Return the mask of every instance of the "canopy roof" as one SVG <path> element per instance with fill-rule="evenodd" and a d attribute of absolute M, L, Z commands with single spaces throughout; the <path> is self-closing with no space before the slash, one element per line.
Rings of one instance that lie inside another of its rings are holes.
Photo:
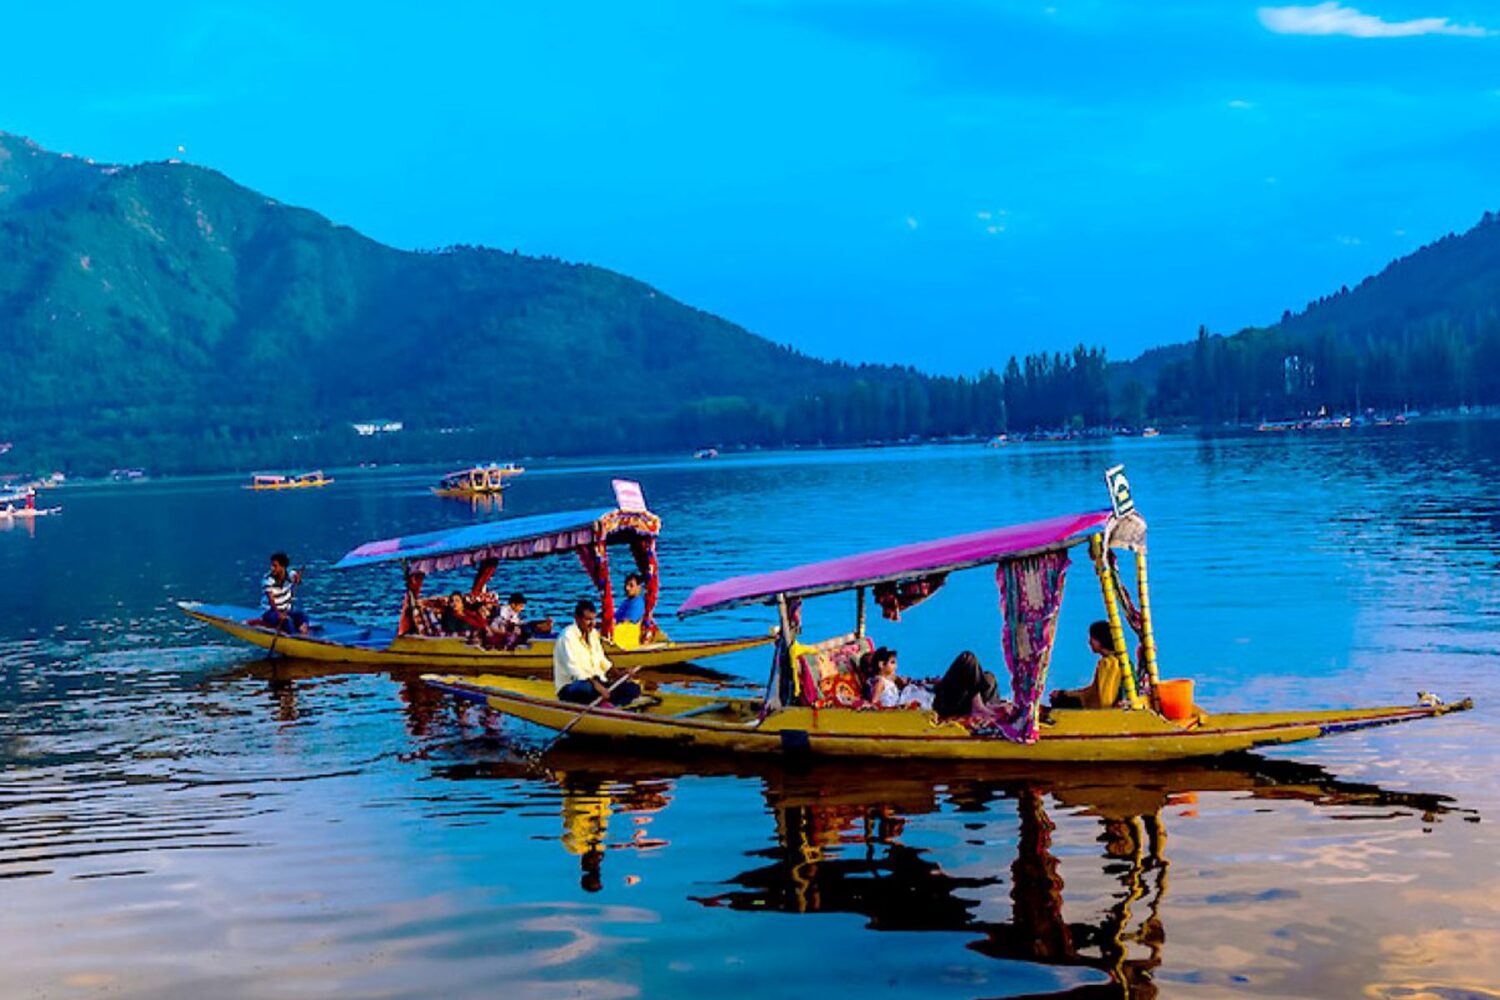
<path fill-rule="evenodd" d="M 1106 525 L 1112 512 L 1107 510 L 1056 517 L 1044 520 L 878 550 L 772 572 L 732 578 L 696 588 L 677 612 L 681 616 L 758 603 L 771 603 L 779 593 L 788 597 L 804 597 L 841 591 L 858 587 L 994 563 L 1026 554 L 1069 547 Z"/>
<path fill-rule="evenodd" d="M 333 568 L 344 569 L 394 561 L 409 561 L 412 571 L 424 573 L 475 564 L 487 560 L 509 560 L 540 557 L 593 545 L 601 538 L 607 542 L 632 535 L 655 536 L 660 530 L 660 518 L 648 511 L 627 511 L 611 507 L 588 510 L 554 513 L 488 522 L 368 542 L 347 553 Z"/>

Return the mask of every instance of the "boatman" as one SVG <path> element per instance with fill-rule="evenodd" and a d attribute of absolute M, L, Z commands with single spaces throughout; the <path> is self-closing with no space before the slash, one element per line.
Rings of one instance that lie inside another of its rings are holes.
<path fill-rule="evenodd" d="M 278 551 L 270 556 L 270 571 L 262 582 L 267 606 L 261 620 L 263 624 L 278 631 L 296 631 L 302 634 L 310 632 L 306 614 L 293 608 L 295 587 L 301 583 L 301 572 L 290 570 L 288 554 Z"/>
<path fill-rule="evenodd" d="M 632 680 L 620 680 L 611 691 L 610 682 L 611 662 L 605 657 L 597 627 L 597 610 L 592 601 L 585 599 L 576 603 L 573 623 L 565 628 L 556 642 L 553 657 L 554 684 L 560 701 L 583 704 L 602 703 L 616 705 L 628 705 L 640 696 L 641 688 Z"/>

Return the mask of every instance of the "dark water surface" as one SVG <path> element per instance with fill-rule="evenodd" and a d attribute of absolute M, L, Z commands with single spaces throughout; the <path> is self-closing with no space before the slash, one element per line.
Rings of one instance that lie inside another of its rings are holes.
<path fill-rule="evenodd" d="M 1191 439 L 774 455 L 634 467 L 663 518 L 664 606 L 675 607 L 693 585 L 726 575 L 1103 504 L 1102 469 L 1125 460 L 1152 532 L 1152 586 L 1164 675 L 1195 677 L 1200 702 L 1214 709 L 1405 703 L 1420 689 L 1478 701 L 1470 714 L 1336 737 L 1209 767 L 993 769 L 873 764 L 796 768 L 741 759 L 666 760 L 584 748 L 555 752 L 541 771 L 524 763 L 542 733 L 429 695 L 411 676 L 332 672 L 245 651 L 176 614 L 174 599 L 254 602 L 266 553 L 284 546 L 307 571 L 304 602 L 377 624 L 394 618 L 395 572 L 327 570 L 344 551 L 368 538 L 497 516 L 425 493 L 432 471 L 349 472 L 324 491 L 253 495 L 228 478 L 71 489 L 52 494 L 64 515 L 0 532 L 0 965 L 3 996 L 420 997 L 594 997 L 739 995 L 1500 997 L 1500 723 L 1500 486 L 1496 424 L 1468 423 L 1212 442 Z M 897 625 L 876 621 L 875 639 L 900 647 L 905 674 L 936 673 L 963 647 L 1000 666 L 993 577 L 965 574 Z M 607 504 L 610 468 L 541 465 L 517 481 L 503 516 Z M 1091 668 L 1082 633 L 1100 606 L 1091 568 L 1074 560 L 1053 676 L 1057 684 L 1082 684 Z M 580 593 L 582 574 L 565 558 L 496 581 L 554 595 L 554 612 Z M 771 617 L 759 609 L 673 625 L 682 638 L 765 627 Z M 810 602 L 810 633 L 847 629 L 851 598 Z M 714 664 L 748 679 L 765 676 L 762 650 Z"/>

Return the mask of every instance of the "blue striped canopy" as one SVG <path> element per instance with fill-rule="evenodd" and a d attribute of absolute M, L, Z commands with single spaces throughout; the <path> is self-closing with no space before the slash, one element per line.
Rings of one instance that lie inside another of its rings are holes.
<path fill-rule="evenodd" d="M 541 557 L 593 544 L 602 532 L 656 536 L 661 522 L 650 512 L 629 512 L 608 508 L 545 514 L 483 523 L 368 542 L 347 553 L 333 568 L 345 569 L 395 561 L 408 561 L 413 571 L 425 573 L 475 564 L 489 559 L 504 560 Z"/>

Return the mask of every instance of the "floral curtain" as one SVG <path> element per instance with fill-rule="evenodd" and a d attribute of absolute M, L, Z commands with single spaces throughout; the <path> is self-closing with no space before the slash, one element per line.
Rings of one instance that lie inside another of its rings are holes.
<path fill-rule="evenodd" d="M 879 583 L 873 589 L 873 598 L 881 609 L 883 617 L 891 621 L 899 621 L 901 613 L 930 597 L 946 582 L 947 572 L 909 579 Z"/>
<path fill-rule="evenodd" d="M 1060 610 L 1066 573 L 1070 560 L 1067 550 L 1058 550 L 1006 561 L 997 565 L 997 580 L 1003 624 L 1002 640 L 1006 662 L 1011 676 L 1014 710 L 1010 719 L 997 722 L 996 727 L 1005 738 L 1028 744 L 1035 742 L 1039 734 L 1039 713 L 1054 641 L 1057 616 Z"/>

